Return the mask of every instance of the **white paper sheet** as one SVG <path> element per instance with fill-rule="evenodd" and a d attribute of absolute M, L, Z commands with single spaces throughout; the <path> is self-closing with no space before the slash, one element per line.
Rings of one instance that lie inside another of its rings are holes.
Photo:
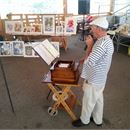
<path fill-rule="evenodd" d="M 36 45 L 34 44 L 33 43 L 33 48 L 45 62 L 49 65 L 51 64 L 53 60 L 59 56 L 59 53 L 51 43 L 46 39 L 47 40 L 45 40 L 42 42 L 37 43 Z"/>

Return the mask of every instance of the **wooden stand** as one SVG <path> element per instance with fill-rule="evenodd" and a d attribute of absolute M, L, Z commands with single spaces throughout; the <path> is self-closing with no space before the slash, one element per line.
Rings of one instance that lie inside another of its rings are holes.
<path fill-rule="evenodd" d="M 59 42 L 60 43 L 60 47 L 63 47 L 65 50 L 66 51 L 68 47 L 67 38 L 67 36 L 51 36 L 51 41 L 55 42 Z"/>
<path fill-rule="evenodd" d="M 71 105 L 70 103 L 70 105 L 68 104 L 69 102 L 67 104 L 66 99 L 67 99 L 69 94 L 73 95 L 75 97 L 77 96 L 71 91 L 71 87 L 80 87 L 80 85 L 78 84 L 74 84 L 58 83 L 53 83 L 51 80 L 51 75 L 50 70 L 47 75 L 45 75 L 42 81 L 43 83 L 47 83 L 50 90 L 54 93 L 55 97 L 55 102 L 52 107 L 49 107 L 48 112 L 51 116 L 55 116 L 56 115 L 58 111 L 57 110 L 60 105 L 62 105 L 64 109 L 65 109 L 72 119 L 72 120 L 76 120 L 77 119 L 75 115 L 72 110 Z M 56 88 L 55 86 L 59 86 L 61 89 L 60 94 L 59 92 Z"/>

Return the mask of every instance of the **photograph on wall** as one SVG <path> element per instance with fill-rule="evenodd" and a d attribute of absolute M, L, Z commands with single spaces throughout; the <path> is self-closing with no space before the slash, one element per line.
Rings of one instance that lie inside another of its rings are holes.
<path fill-rule="evenodd" d="M 13 40 L 12 45 L 13 56 L 24 56 L 24 42 L 22 41 L 14 41 Z"/>
<path fill-rule="evenodd" d="M 12 54 L 12 46 L 11 41 L 0 41 L 0 56 L 11 56 Z"/>
<path fill-rule="evenodd" d="M 64 30 L 66 35 L 76 34 L 76 24 L 77 24 L 75 19 L 73 18 L 75 17 L 66 17 L 65 20 L 65 30 Z"/>
<path fill-rule="evenodd" d="M 14 22 L 12 21 L 5 21 L 5 31 L 7 34 L 11 34 L 14 33 Z"/>
<path fill-rule="evenodd" d="M 64 34 L 63 27 L 64 26 L 56 26 L 56 35 L 63 35 Z"/>
<path fill-rule="evenodd" d="M 14 23 L 14 33 L 18 34 L 22 34 L 23 32 L 23 22 L 21 21 L 13 21 Z"/>
<path fill-rule="evenodd" d="M 53 34 L 51 35 L 55 34 L 55 16 L 53 15 L 44 15 L 43 18 L 43 33 L 48 35 L 51 34 L 49 35 Z"/>

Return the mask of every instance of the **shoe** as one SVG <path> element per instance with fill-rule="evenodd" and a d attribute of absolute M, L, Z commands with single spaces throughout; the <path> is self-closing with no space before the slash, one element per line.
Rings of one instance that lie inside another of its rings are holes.
<path fill-rule="evenodd" d="M 81 119 L 80 119 L 73 121 L 72 124 L 74 127 L 80 127 L 88 125 L 89 124 L 86 124 L 82 123 Z"/>
<path fill-rule="evenodd" d="M 101 124 L 96 124 L 93 119 L 93 117 L 90 117 L 90 121 L 97 125 L 98 126 L 102 127 L 100 126 L 102 126 L 102 122 Z"/>

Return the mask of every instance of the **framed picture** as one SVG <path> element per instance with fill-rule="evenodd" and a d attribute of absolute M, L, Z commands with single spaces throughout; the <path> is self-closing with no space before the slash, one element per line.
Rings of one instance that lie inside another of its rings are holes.
<path fill-rule="evenodd" d="M 12 46 L 11 41 L 0 41 L 0 56 L 11 56 L 12 54 Z"/>
<path fill-rule="evenodd" d="M 22 41 L 12 41 L 12 46 L 13 56 L 24 56 L 24 42 Z"/>
<path fill-rule="evenodd" d="M 73 18 L 75 17 L 66 17 L 65 20 L 65 30 L 64 30 L 66 35 L 69 35 L 76 34 L 76 24 L 77 24 L 75 19 Z"/>
<path fill-rule="evenodd" d="M 24 46 L 24 57 L 33 57 L 34 52 L 32 48 L 32 45 L 26 44 Z"/>
<path fill-rule="evenodd" d="M 14 23 L 14 33 L 17 34 L 22 34 L 23 32 L 23 22 L 21 21 L 13 21 Z"/>
<path fill-rule="evenodd" d="M 34 51 L 32 46 L 34 45 L 30 44 L 24 44 L 24 57 L 39 57 L 39 55 Z"/>
<path fill-rule="evenodd" d="M 31 34 L 42 34 L 42 24 L 34 24 L 33 26 L 32 24 Z M 33 30 L 33 28 L 34 28 L 34 29 Z"/>
<path fill-rule="evenodd" d="M 55 34 L 55 16 L 53 15 L 47 15 L 43 16 L 43 33 L 48 35 L 52 35 Z"/>
<path fill-rule="evenodd" d="M 64 34 L 63 27 L 64 26 L 56 26 L 56 35 L 63 35 Z"/>
<path fill-rule="evenodd" d="M 33 28 L 29 26 L 25 26 L 24 28 L 23 26 L 23 34 L 26 34 L 24 35 L 28 34 L 29 35 L 32 31 L 33 29 L 34 31 L 32 32 L 36 32 L 35 31 L 34 29 L 35 29 L 33 26 Z"/>
<path fill-rule="evenodd" d="M 14 33 L 14 22 L 12 21 L 5 21 L 5 31 L 7 34 L 11 34 Z"/>

